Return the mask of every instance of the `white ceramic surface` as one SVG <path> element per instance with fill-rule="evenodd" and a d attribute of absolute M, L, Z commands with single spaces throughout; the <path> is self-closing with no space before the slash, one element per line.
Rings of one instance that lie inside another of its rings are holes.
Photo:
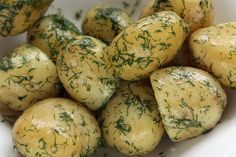
<path fill-rule="evenodd" d="M 229 98 L 229 102 L 221 121 L 216 128 L 207 134 L 201 136 L 187 141 L 176 143 L 172 143 L 166 136 L 163 139 L 154 152 L 146 157 L 212 157 L 236 157 L 236 135 L 235 137 L 236 129 L 236 91 L 226 89 Z M 50 9 L 49 13 L 56 13 L 61 9 L 61 13 L 74 22 L 75 22 L 78 27 L 80 27 L 80 20 L 75 20 L 75 12 L 79 10 L 85 10 L 99 2 L 112 4 L 113 5 L 122 7 L 122 3 L 124 0 L 55 0 L 54 4 Z M 214 0 L 214 5 L 216 13 L 216 18 L 215 23 L 234 21 L 236 21 L 236 0 Z M 0 122 L 0 152 L 0 157 L 18 157 L 19 155 L 14 151 L 12 142 L 11 137 L 11 126 L 5 122 Z M 1 56 L 5 54 L 10 50 L 20 44 L 25 42 L 25 34 L 16 37 L 4 38 L 0 37 L 0 54 Z M 126 157 L 109 149 L 101 150 L 93 157 Z M 137 8 L 136 12 L 136 16 L 137 16 L 145 4 L 147 0 L 141 0 L 142 4 Z M 137 0 L 126 0 L 130 4 L 134 4 Z M 0 113 L 0 121 L 1 121 L 2 117 Z"/>

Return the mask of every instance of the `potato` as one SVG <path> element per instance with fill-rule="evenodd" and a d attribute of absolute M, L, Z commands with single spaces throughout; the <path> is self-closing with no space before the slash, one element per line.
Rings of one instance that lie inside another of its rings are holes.
<path fill-rule="evenodd" d="M 162 69 L 156 71 L 150 76 L 152 85 L 159 108 L 160 113 L 166 130 L 171 140 L 175 142 L 184 140 L 195 137 L 209 131 L 217 124 L 220 119 L 226 105 L 227 101 L 226 95 L 219 82 L 208 73 L 202 70 L 194 68 L 188 67 L 171 67 Z"/>
<path fill-rule="evenodd" d="M 58 98 L 48 99 L 37 103 L 25 111 L 22 116 L 18 119 L 13 128 L 12 132 L 14 141 L 17 149 L 25 156 L 41 156 L 64 157 L 75 157 L 88 156 L 92 154 L 96 149 L 100 138 L 101 138 L 101 133 L 97 123 L 94 117 L 83 107 L 79 104 L 70 100 Z"/>
<path fill-rule="evenodd" d="M 117 93 L 108 103 L 106 107 L 102 112 L 101 121 L 103 122 L 101 127 L 104 139 L 108 145 L 118 151 L 131 156 L 139 156 L 144 155 L 152 151 L 157 145 L 159 143 L 164 132 L 164 128 L 160 116 L 153 92 L 150 85 L 143 82 L 135 82 L 131 83 L 123 82 L 120 88 Z"/>
<path fill-rule="evenodd" d="M 133 23 L 133 21 L 126 12 L 121 9 L 107 5 L 103 5 L 99 4 L 92 8 L 86 13 L 82 23 L 82 28 L 83 32 L 89 35 L 99 39 L 107 43 L 109 43 L 122 31 L 131 24 Z"/>
<path fill-rule="evenodd" d="M 30 29 L 28 31 L 28 39 L 29 43 L 35 46 L 40 49 L 47 54 L 50 58 L 55 63 L 60 50 L 65 43 L 70 39 L 81 34 L 74 24 L 62 16 L 58 15 L 51 15 L 43 17 L 40 21 L 39 21 Z"/>
<path fill-rule="evenodd" d="M 4 57 L 0 61 L 0 88 L 1 86 L 0 95 L 0 102 L 7 104 L 10 108 L 14 110 L 21 111 L 27 108 L 39 100 L 51 97 L 57 96 L 59 92 L 57 85 L 58 81 L 59 81 L 58 76 L 56 71 L 56 67 L 48 57 L 40 50 L 33 46 L 25 44 L 16 48 L 10 53 Z"/>
<path fill-rule="evenodd" d="M 149 0 L 148 4 L 143 11 L 141 15 L 141 18 L 148 16 L 154 13 L 167 10 L 176 12 L 180 17 L 184 19 L 185 22 L 189 24 L 190 28 L 190 30 L 189 34 L 191 34 L 195 31 L 201 28 L 207 27 L 211 25 L 212 25 L 214 18 L 214 10 L 212 2 L 212 0 Z"/>
<path fill-rule="evenodd" d="M 54 0 L 0 0 L 0 7 L 1 5 L 0 14 L 0 35 L 5 36 L 12 36 L 17 35 L 25 31 L 29 28 L 40 18 L 44 15 L 50 5 L 53 1 Z"/>
<path fill-rule="evenodd" d="M 161 12 L 148 17 L 144 18 L 133 24 L 126 29 L 116 37 L 108 48 L 108 52 L 111 56 L 111 61 L 117 72 L 122 79 L 127 80 L 136 80 L 147 77 L 149 76 L 151 72 L 171 61 L 175 56 L 181 47 L 184 40 L 188 32 L 188 27 L 184 21 L 176 14 L 174 12 L 166 11 L 165 12 Z"/>
<path fill-rule="evenodd" d="M 79 109 L 78 118 L 79 122 L 77 123 L 79 124 L 77 128 L 81 129 L 79 137 L 82 144 L 82 148 L 81 150 L 80 157 L 88 157 L 95 153 L 99 147 L 100 147 L 102 142 L 101 131 L 97 122 L 93 115 L 85 108 L 81 105 L 80 104 L 77 108 Z M 74 103 L 75 105 L 75 102 Z M 77 104 L 78 106 L 78 103 Z"/>
<path fill-rule="evenodd" d="M 74 99 L 85 104 L 89 109 L 94 110 L 98 109 L 107 102 L 116 90 L 119 83 L 118 78 L 114 74 L 114 70 L 111 65 L 108 59 L 108 55 L 104 49 L 106 45 L 100 41 L 92 37 L 86 36 L 79 36 L 66 45 L 65 50 L 64 48 L 58 58 L 57 65 L 58 72 L 60 79 L 66 90 Z"/>
<path fill-rule="evenodd" d="M 72 156 L 79 157 L 81 150 L 82 146 L 82 142 L 78 136 L 81 130 L 76 128 L 76 120 L 77 116 L 75 114 L 77 107 L 76 105 L 66 102 L 62 102 L 58 99 L 51 100 L 45 100 L 36 104 L 24 112 L 22 116 L 17 120 L 13 128 L 12 135 L 13 133 L 13 140 L 18 151 L 24 156 L 46 156 L 59 157 Z"/>
<path fill-rule="evenodd" d="M 195 65 L 204 69 L 205 69 L 211 73 L 224 85 L 231 88 L 236 88 L 236 39 L 235 35 L 236 29 L 236 22 L 229 23 L 225 23 L 210 27 L 202 29 L 198 31 L 191 36 L 190 42 L 190 47 L 194 61 Z"/>

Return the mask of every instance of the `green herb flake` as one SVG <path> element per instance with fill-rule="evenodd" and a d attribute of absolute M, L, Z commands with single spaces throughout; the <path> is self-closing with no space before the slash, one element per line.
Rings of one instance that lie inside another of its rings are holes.
<path fill-rule="evenodd" d="M 22 101 L 28 96 L 26 95 L 22 96 L 18 96 L 18 100 L 21 101 Z"/>
<path fill-rule="evenodd" d="M 131 126 L 130 125 L 125 123 L 124 118 L 122 115 L 116 122 L 116 126 L 114 126 L 124 134 L 129 133 L 131 130 Z"/>
<path fill-rule="evenodd" d="M 0 70 L 7 72 L 12 69 L 14 69 L 14 66 L 12 62 L 12 55 L 14 54 L 10 53 L 6 56 L 4 57 L 0 60 Z"/>
<path fill-rule="evenodd" d="M 59 113 L 59 117 L 62 121 L 67 122 L 72 122 L 73 120 L 73 119 L 70 114 L 66 112 L 61 112 L 63 113 Z"/>
<path fill-rule="evenodd" d="M 75 15 L 75 19 L 78 20 L 80 20 L 82 16 L 83 12 L 83 10 L 81 9 L 77 11 L 76 11 Z"/>

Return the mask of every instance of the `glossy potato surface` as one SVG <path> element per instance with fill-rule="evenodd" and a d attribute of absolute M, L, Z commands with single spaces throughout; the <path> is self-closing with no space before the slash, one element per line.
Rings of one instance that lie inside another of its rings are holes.
<path fill-rule="evenodd" d="M 71 156 L 75 157 L 88 156 L 94 153 L 98 145 L 99 140 L 101 135 L 100 130 L 96 121 L 94 117 L 83 107 L 79 104 L 71 100 L 58 98 L 52 99 L 47 99 L 37 103 L 30 108 L 26 110 L 23 114 L 17 121 L 14 126 L 12 132 L 15 145 L 16 143 L 16 147 L 24 156 L 43 156 L 60 157 Z"/>
<path fill-rule="evenodd" d="M 231 22 L 229 23 L 225 23 L 210 27 L 202 29 L 196 32 L 191 36 L 190 43 L 190 47 L 194 61 L 195 65 L 208 71 L 214 75 L 222 84 L 230 88 L 236 88 L 236 34 L 235 36 L 236 28 L 236 22 Z"/>
<path fill-rule="evenodd" d="M 125 80 L 137 80 L 148 77 L 150 73 L 169 62 L 174 58 L 178 51 L 181 47 L 184 40 L 188 32 L 188 27 L 186 24 L 176 13 L 168 11 L 164 11 L 145 18 L 141 19 L 137 22 L 131 25 L 122 32 L 112 41 L 111 45 L 107 48 L 110 55 L 110 59 L 116 71 L 121 78 Z"/>
<path fill-rule="evenodd" d="M 61 81 L 68 93 L 76 100 L 85 104 L 89 109 L 93 110 L 97 110 L 107 102 L 117 89 L 119 83 L 119 79 L 115 76 L 114 71 L 108 59 L 108 55 L 104 49 L 107 46 L 99 40 L 92 37 L 86 36 L 80 36 L 75 39 L 69 43 L 67 45 L 61 54 L 58 58 L 57 65 L 58 73 Z"/>
<path fill-rule="evenodd" d="M 6 104 L 12 109 L 19 111 L 21 111 L 27 108 L 36 102 L 45 98 L 54 97 L 58 95 L 59 91 L 58 81 L 59 81 L 56 69 L 56 67 L 53 63 L 42 51 L 35 47 L 27 44 L 23 44 L 16 48 L 6 56 L 0 60 L 0 88 L 1 86 L 0 95 L 0 101 L 5 104 Z"/>
<path fill-rule="evenodd" d="M 50 15 L 44 17 L 36 23 L 33 27 L 29 29 L 28 34 L 28 39 L 29 43 L 40 49 L 47 54 L 55 64 L 60 50 L 67 41 L 68 40 L 81 34 L 81 33 L 75 25 L 64 17 L 59 15 Z"/>
<path fill-rule="evenodd" d="M 44 15 L 50 5 L 53 1 L 54 0 L 0 0 L 1 9 L 0 10 L 0 35 L 5 36 L 13 36 L 22 33 L 32 26 L 36 21 Z"/>
<path fill-rule="evenodd" d="M 109 43 L 122 31 L 131 24 L 133 23 L 133 21 L 129 15 L 123 10 L 122 9 L 107 5 L 99 4 L 101 5 L 97 5 L 89 10 L 86 14 L 83 20 L 82 27 L 83 32 L 89 35 L 99 39 L 107 43 Z"/>
<path fill-rule="evenodd" d="M 101 118 L 103 122 L 102 127 L 103 136 L 107 144 L 114 149 L 127 155 L 134 156 L 139 156 L 144 155 L 154 150 L 154 149 L 160 141 L 162 136 L 164 132 L 163 124 L 162 124 L 160 116 L 154 95 L 152 90 L 149 84 L 148 85 L 143 82 L 137 82 L 131 83 L 123 82 L 120 88 L 117 93 L 108 103 L 102 114 Z"/>
<path fill-rule="evenodd" d="M 176 12 L 180 17 L 184 19 L 185 22 L 189 24 L 190 30 L 189 34 L 191 34 L 195 31 L 201 28 L 203 28 L 209 26 L 213 24 L 214 16 L 214 10 L 212 0 L 149 0 L 148 4 L 143 11 L 140 18 L 148 16 L 154 13 L 162 11 L 167 11 L 167 10 Z"/>
<path fill-rule="evenodd" d="M 159 108 L 160 113 L 166 130 L 171 140 L 176 142 L 184 140 L 198 136 L 214 128 L 220 119 L 225 107 L 227 102 L 227 98 L 225 93 L 219 82 L 213 77 L 208 73 L 202 70 L 194 68 L 188 67 L 169 67 L 163 69 L 157 70 L 150 76 L 152 85 Z"/>

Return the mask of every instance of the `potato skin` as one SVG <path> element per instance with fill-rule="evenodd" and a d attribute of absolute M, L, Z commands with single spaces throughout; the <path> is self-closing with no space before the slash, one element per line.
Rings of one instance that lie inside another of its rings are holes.
<path fill-rule="evenodd" d="M 236 40 L 235 36 L 236 28 L 236 22 L 231 22 L 229 23 L 225 23 L 210 27 L 202 29 L 196 32 L 192 35 L 189 43 L 195 65 L 201 68 L 205 69 L 211 73 L 224 85 L 231 88 L 236 88 L 236 55 L 235 57 L 236 51 L 236 45 L 235 47 Z"/>
<path fill-rule="evenodd" d="M 107 43 L 109 43 L 122 31 L 131 24 L 133 23 L 133 21 L 126 12 L 121 9 L 117 8 L 107 5 L 99 4 L 101 5 L 97 5 L 89 10 L 85 15 L 82 25 L 82 29 L 85 34 L 92 36 L 101 40 Z"/>
<path fill-rule="evenodd" d="M 97 110 L 109 100 L 116 90 L 119 84 L 119 79 L 115 76 L 114 71 L 108 59 L 108 55 L 104 49 L 107 46 L 99 40 L 92 37 L 86 36 L 79 36 L 72 40 L 67 44 L 58 58 L 57 65 L 58 73 L 61 81 L 67 92 L 76 100 L 86 105 L 89 109 L 93 110 Z"/>
<path fill-rule="evenodd" d="M 0 12 L 0 35 L 5 36 L 13 36 L 22 33 L 32 26 L 36 21 L 44 15 L 50 5 L 53 1 L 54 0 L 0 0 L 1 9 Z"/>
<path fill-rule="evenodd" d="M 77 137 L 80 133 L 78 129 L 76 129 L 76 122 L 74 113 L 75 107 L 64 103 L 62 105 L 60 101 L 44 100 L 45 101 L 39 102 L 25 111 L 22 115 L 16 122 L 13 128 L 12 135 L 13 133 L 13 140 L 18 151 L 23 155 L 27 157 L 36 156 L 36 154 L 39 156 L 50 156 L 59 157 L 72 156 L 79 157 L 81 150 L 82 145 Z"/>
<path fill-rule="evenodd" d="M 95 118 L 88 110 L 88 109 L 79 104 L 78 109 L 79 109 L 78 118 L 79 122 L 77 123 L 78 125 L 77 129 L 78 128 L 81 130 L 79 135 L 81 143 L 82 143 L 82 147 L 80 155 L 80 157 L 88 157 L 92 155 L 98 150 L 101 145 L 102 140 L 100 127 L 99 126 Z M 77 104 L 78 106 L 78 103 Z"/>
<path fill-rule="evenodd" d="M 152 151 L 157 145 L 159 143 L 164 132 L 164 128 L 160 116 L 153 92 L 150 85 L 143 82 L 135 82 L 131 83 L 123 82 L 120 88 L 117 93 L 108 103 L 105 109 L 103 110 L 101 118 L 102 124 L 102 130 L 103 136 L 107 144 L 114 149 L 127 155 L 132 156 L 139 156 L 144 155 Z"/>
<path fill-rule="evenodd" d="M 127 80 L 137 80 L 148 77 L 151 72 L 164 65 L 171 61 L 175 56 L 177 52 L 181 47 L 184 40 L 188 32 L 188 27 L 186 24 L 176 13 L 168 11 L 164 11 L 145 18 L 141 19 L 127 28 L 116 37 L 108 48 L 108 52 L 110 56 L 111 61 L 118 74 L 122 79 Z"/>
<path fill-rule="evenodd" d="M 152 85 L 159 108 L 160 113 L 166 130 L 171 140 L 175 142 L 184 140 L 198 136 L 214 128 L 220 119 L 225 107 L 227 103 L 227 98 L 225 93 L 219 82 L 213 77 L 208 73 L 202 70 L 194 68 L 188 67 L 169 67 L 164 69 L 156 70 L 150 77 Z"/>
<path fill-rule="evenodd" d="M 62 47 L 67 41 L 68 40 L 76 36 L 81 35 L 81 33 L 75 25 L 71 22 L 62 16 L 58 15 L 50 15 L 44 17 L 36 23 L 33 27 L 28 30 L 27 38 L 29 43 L 40 49 L 47 54 L 54 63 L 56 63 L 57 57 L 59 54 L 59 52 Z"/>
<path fill-rule="evenodd" d="M 10 53 L 4 57 L 0 61 L 0 84 L 1 88 L 0 93 L 0 101 L 5 104 L 7 104 L 10 108 L 14 110 L 21 111 L 27 108 L 39 100 L 51 97 L 57 96 L 59 92 L 59 89 L 57 85 L 59 80 L 56 70 L 56 66 L 52 62 L 42 51 L 31 45 L 23 44 L 16 48 Z"/>
<path fill-rule="evenodd" d="M 190 30 L 189 34 L 191 34 L 195 31 L 202 28 L 207 27 L 213 24 L 214 16 L 214 10 L 212 0 L 149 0 L 148 4 L 143 11 L 140 17 L 142 18 L 150 15 L 157 12 L 163 11 L 167 11 L 167 10 L 176 12 L 180 17 L 184 19 L 185 22 L 189 24 Z"/>
<path fill-rule="evenodd" d="M 12 132 L 14 141 L 17 149 L 25 156 L 35 156 L 36 153 L 38 156 L 43 155 L 59 157 L 71 156 L 75 157 L 88 156 L 92 154 L 96 150 L 99 140 L 101 137 L 101 133 L 97 123 L 94 117 L 83 107 L 79 104 L 71 100 L 58 98 L 52 99 L 47 99 L 37 103 L 25 111 L 15 124 Z"/>

